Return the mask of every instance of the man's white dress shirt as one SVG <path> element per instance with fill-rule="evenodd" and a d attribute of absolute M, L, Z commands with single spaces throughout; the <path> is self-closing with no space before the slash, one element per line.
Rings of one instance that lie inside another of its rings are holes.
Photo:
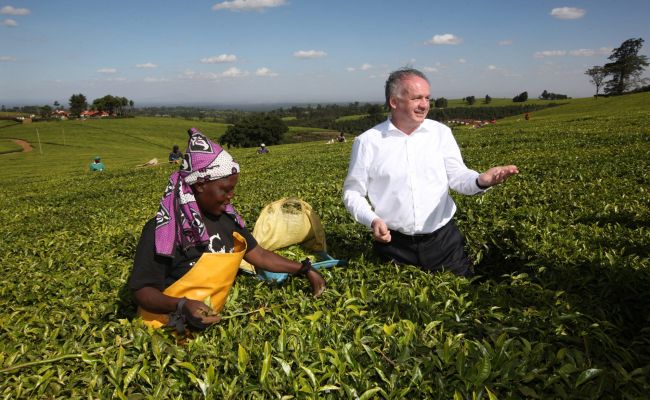
<path fill-rule="evenodd" d="M 457 209 L 448 191 L 449 187 L 462 194 L 471 195 L 483 192 L 475 183 L 479 173 L 466 167 L 450 128 L 438 122 L 426 119 L 415 131 L 408 135 L 398 129 L 388 120 L 359 135 L 354 141 L 347 176 L 344 183 L 343 198 L 346 207 L 356 221 L 368 227 L 377 216 L 384 220 L 388 228 L 409 235 L 430 233 L 441 228 L 450 221 Z"/>

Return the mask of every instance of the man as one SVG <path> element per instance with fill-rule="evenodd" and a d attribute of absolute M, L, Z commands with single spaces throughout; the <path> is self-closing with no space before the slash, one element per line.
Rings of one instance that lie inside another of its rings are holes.
<path fill-rule="evenodd" d="M 509 177 L 519 172 L 515 165 L 494 167 L 481 174 L 465 167 L 459 148 L 449 128 L 435 121 L 426 119 L 430 100 L 430 85 L 425 75 L 414 69 L 401 69 L 390 74 L 385 87 L 386 103 L 390 110 L 389 119 L 358 136 L 354 142 L 347 175 L 344 185 L 343 199 L 346 207 L 356 221 L 371 228 L 374 240 L 374 249 L 381 258 L 403 264 L 416 265 L 427 271 L 449 270 L 460 276 L 470 276 L 469 263 L 464 250 L 464 239 L 452 221 L 456 207 L 448 192 L 449 188 L 466 195 L 481 193 L 490 187 L 503 182 Z"/>
<path fill-rule="evenodd" d="M 186 326 L 202 329 L 220 320 L 213 309 L 222 307 L 242 258 L 259 268 L 274 272 L 286 272 L 304 276 L 309 280 L 314 295 L 319 296 L 325 288 L 325 281 L 312 267 L 308 259 L 301 263 L 292 261 L 259 247 L 231 203 L 238 180 L 240 169 L 239 165 L 228 153 L 193 127 L 189 132 L 190 140 L 180 169 L 172 174 L 156 216 L 145 224 L 136 251 L 133 270 L 128 283 L 140 308 L 139 315 L 154 328 L 166 324 L 182 332 Z M 206 304 L 205 296 L 210 299 L 211 307 Z M 221 296 L 218 300 L 209 296 Z"/>
<path fill-rule="evenodd" d="M 95 156 L 93 162 L 90 163 L 90 171 L 100 171 L 100 172 L 105 170 L 105 165 L 101 162 L 101 158 L 99 156 Z"/>

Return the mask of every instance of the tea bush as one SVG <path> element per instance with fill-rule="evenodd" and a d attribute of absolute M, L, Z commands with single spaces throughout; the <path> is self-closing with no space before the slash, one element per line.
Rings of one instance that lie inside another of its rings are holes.
<path fill-rule="evenodd" d="M 381 263 L 372 255 L 369 231 L 352 221 L 340 201 L 352 143 L 326 145 L 322 142 L 274 146 L 270 155 L 258 156 L 253 148 L 231 150 L 243 167 L 235 203 L 251 227 L 264 205 L 283 196 L 301 196 L 321 215 L 331 255 L 349 260 L 349 265 L 322 271 L 329 285 L 321 298 L 313 299 L 307 280 L 291 279 L 279 288 L 244 274 L 237 279 L 225 307 L 223 322 L 191 338 L 178 338 L 168 332 L 147 330 L 133 315 L 135 310 L 125 286 L 141 227 L 154 215 L 172 166 L 134 169 L 135 162 L 166 151 L 172 141 L 182 145 L 187 121 L 165 119 L 170 126 L 147 129 L 148 119 L 92 122 L 81 127 L 74 122 L 38 124 L 44 152 L 1 155 L 0 262 L 4 276 L 0 284 L 0 391 L 2 398 L 356 398 L 360 399 L 447 398 L 645 398 L 650 391 L 650 158 L 648 93 L 611 99 L 580 100 L 535 113 L 529 122 L 512 118 L 487 127 L 454 131 L 468 166 L 481 171 L 495 164 L 515 163 L 522 173 L 479 197 L 454 196 L 459 208 L 455 220 L 464 234 L 477 276 L 470 280 L 446 274 L 429 275 L 413 267 Z M 0 138 L 19 137 L 35 144 L 34 126 L 4 128 Z M 92 154 L 101 152 L 109 170 L 92 175 L 85 170 Z M 199 127 L 216 139 L 216 124 Z M 65 127 L 68 144 L 53 136 Z M 291 249 L 282 253 L 290 257 L 300 250 Z"/>

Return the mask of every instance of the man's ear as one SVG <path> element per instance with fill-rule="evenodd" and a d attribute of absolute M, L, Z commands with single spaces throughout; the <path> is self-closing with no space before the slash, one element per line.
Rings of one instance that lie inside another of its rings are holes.
<path fill-rule="evenodd" d="M 392 109 L 396 109 L 397 103 L 397 97 L 395 96 L 390 96 L 389 99 L 389 108 Z"/>

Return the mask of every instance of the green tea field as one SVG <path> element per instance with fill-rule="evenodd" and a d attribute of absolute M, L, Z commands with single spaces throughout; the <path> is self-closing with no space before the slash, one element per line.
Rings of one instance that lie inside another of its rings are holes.
<path fill-rule="evenodd" d="M 321 298 L 312 298 L 307 280 L 293 279 L 278 287 L 244 274 L 237 278 L 218 324 L 190 338 L 179 338 L 164 330 L 149 330 L 134 315 L 135 308 L 125 287 L 141 228 L 154 215 L 173 166 L 165 162 L 173 143 L 185 148 L 188 128 L 195 126 L 216 141 L 227 125 L 168 118 L 141 118 L 33 123 L 0 127 L 0 153 L 0 270 L 0 398 L 77 399 L 199 399 L 546 399 L 647 398 L 650 391 L 650 108 L 650 92 L 617 97 L 567 100 L 566 104 L 532 113 L 529 122 L 518 115 L 478 129 L 453 129 L 467 166 L 482 171 L 494 165 L 516 164 L 521 174 L 479 196 L 453 195 L 459 209 L 454 219 L 465 236 L 476 274 L 471 280 L 447 274 L 430 275 L 414 267 L 382 263 L 373 255 L 370 232 L 350 218 L 340 198 L 353 140 L 328 145 L 323 141 L 270 146 L 270 155 L 257 155 L 254 149 L 230 149 L 242 168 L 234 204 L 252 229 L 263 206 L 284 196 L 299 197 L 311 204 L 322 219 L 330 255 L 347 260 L 349 265 L 322 271 L 328 285 Z M 104 173 L 89 173 L 88 164 L 99 154 L 108 168 Z M 32 152 L 17 152 L 12 138 L 31 143 Z M 280 251 L 286 257 L 299 259 L 300 248 Z M 163 163 L 157 167 L 137 167 L 155 157 Z"/>

